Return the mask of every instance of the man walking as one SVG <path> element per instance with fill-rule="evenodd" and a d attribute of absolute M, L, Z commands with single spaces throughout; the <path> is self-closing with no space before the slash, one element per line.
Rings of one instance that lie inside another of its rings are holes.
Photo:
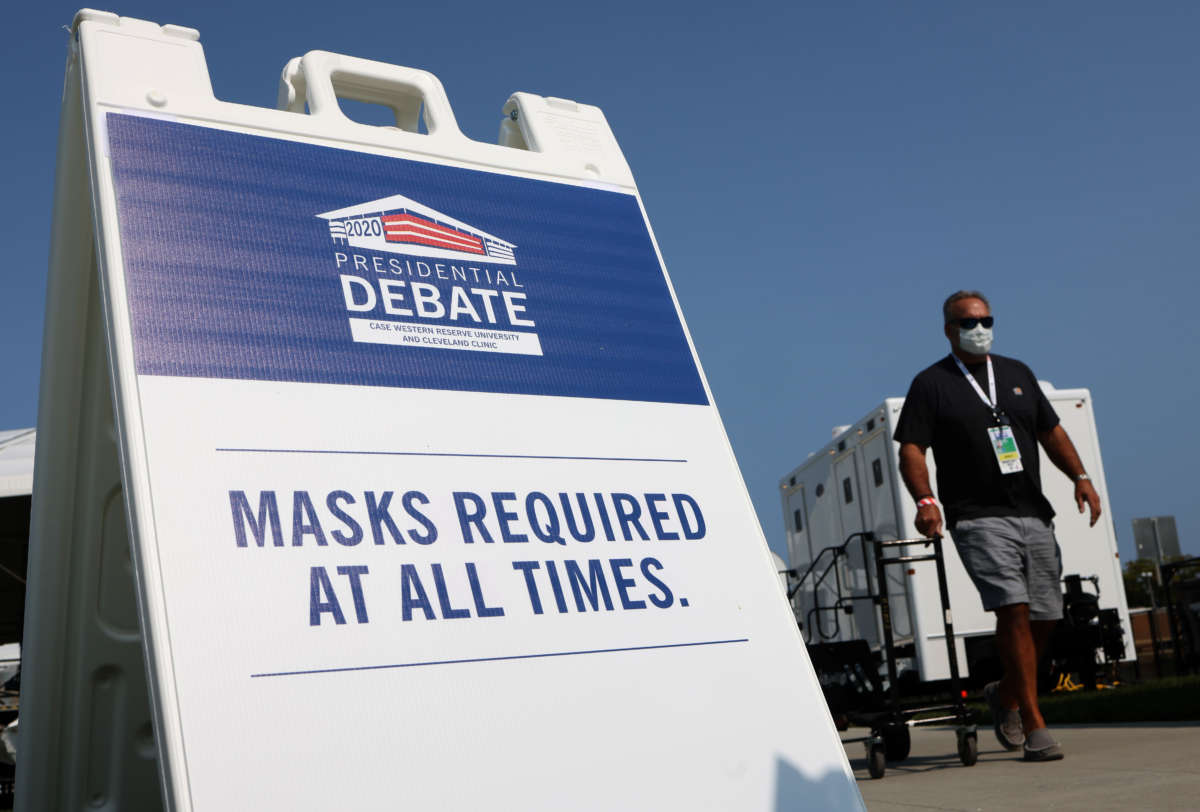
<path fill-rule="evenodd" d="M 1052 462 L 1075 482 L 1075 498 L 1081 514 L 1087 506 L 1093 527 L 1100 515 L 1100 501 L 1072 443 L 1030 369 L 1018 360 L 990 354 L 994 322 L 987 299 L 978 291 L 958 291 L 943 304 L 944 330 L 952 353 L 917 375 L 908 392 L 894 437 L 900 444 L 900 472 L 918 507 L 916 529 L 925 536 L 941 535 L 944 519 L 930 485 L 925 451 L 932 446 L 945 522 L 963 564 L 979 592 L 985 610 L 996 612 L 996 642 L 1005 670 L 1004 679 L 985 687 L 998 739 L 1009 751 L 1023 748 L 1025 761 L 1061 760 L 1064 752 L 1047 730 L 1037 702 L 1037 664 L 1056 622 L 1062 615 L 1060 551 L 1050 523 L 1055 513 L 1041 491 L 1038 442 Z"/>

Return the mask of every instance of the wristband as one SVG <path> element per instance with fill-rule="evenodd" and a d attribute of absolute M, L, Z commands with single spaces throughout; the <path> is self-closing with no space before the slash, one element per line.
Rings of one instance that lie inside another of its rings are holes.
<path fill-rule="evenodd" d="M 936 501 L 934 497 L 930 496 L 919 499 L 916 504 L 918 508 L 920 508 L 929 505 L 936 505 Z"/>

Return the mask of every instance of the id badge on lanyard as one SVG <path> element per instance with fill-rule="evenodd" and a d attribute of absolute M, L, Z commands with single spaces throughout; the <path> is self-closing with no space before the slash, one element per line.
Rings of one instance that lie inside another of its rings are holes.
<path fill-rule="evenodd" d="M 1000 413 L 997 406 L 994 372 L 990 356 L 987 359 L 989 392 L 985 394 L 979 384 L 957 356 L 952 356 L 965 377 L 991 412 L 998 424 L 987 429 L 991 446 L 1002 474 L 1011 474 L 1023 471 L 1020 452 L 1011 427 L 1006 419 Z"/>
<path fill-rule="evenodd" d="M 1023 470 L 1020 454 L 1010 424 L 991 427 L 987 429 L 997 461 L 1003 474 L 1017 473 Z"/>

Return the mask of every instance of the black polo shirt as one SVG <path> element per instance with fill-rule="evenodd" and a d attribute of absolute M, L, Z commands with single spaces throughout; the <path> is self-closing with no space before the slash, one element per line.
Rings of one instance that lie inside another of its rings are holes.
<path fill-rule="evenodd" d="M 1002 475 L 986 429 L 997 424 L 989 407 L 983 402 L 950 355 L 916 375 L 909 389 L 893 439 L 932 448 L 937 470 L 938 493 L 948 528 L 959 520 L 989 516 L 1035 516 L 1050 520 L 1055 513 L 1041 491 L 1037 435 L 1056 427 L 1060 420 L 1028 367 L 1020 361 L 992 354 L 998 406 L 1008 416 L 1021 456 L 1023 472 Z M 985 394 L 988 390 L 986 362 L 967 366 Z"/>

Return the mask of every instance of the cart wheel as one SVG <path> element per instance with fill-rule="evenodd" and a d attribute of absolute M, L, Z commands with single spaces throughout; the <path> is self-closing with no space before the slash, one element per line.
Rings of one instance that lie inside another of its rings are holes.
<path fill-rule="evenodd" d="M 881 734 L 884 741 L 885 754 L 888 762 L 900 762 L 905 760 L 911 752 L 911 735 L 908 725 L 901 723 L 894 723 L 884 727 Z"/>
<path fill-rule="evenodd" d="M 959 734 L 958 749 L 959 758 L 964 766 L 973 766 L 978 761 L 978 748 L 977 735 L 974 733 Z"/>
<path fill-rule="evenodd" d="M 873 745 L 870 749 L 868 755 L 868 770 L 872 779 L 879 779 L 885 776 L 886 769 L 886 754 L 884 745 Z"/>

